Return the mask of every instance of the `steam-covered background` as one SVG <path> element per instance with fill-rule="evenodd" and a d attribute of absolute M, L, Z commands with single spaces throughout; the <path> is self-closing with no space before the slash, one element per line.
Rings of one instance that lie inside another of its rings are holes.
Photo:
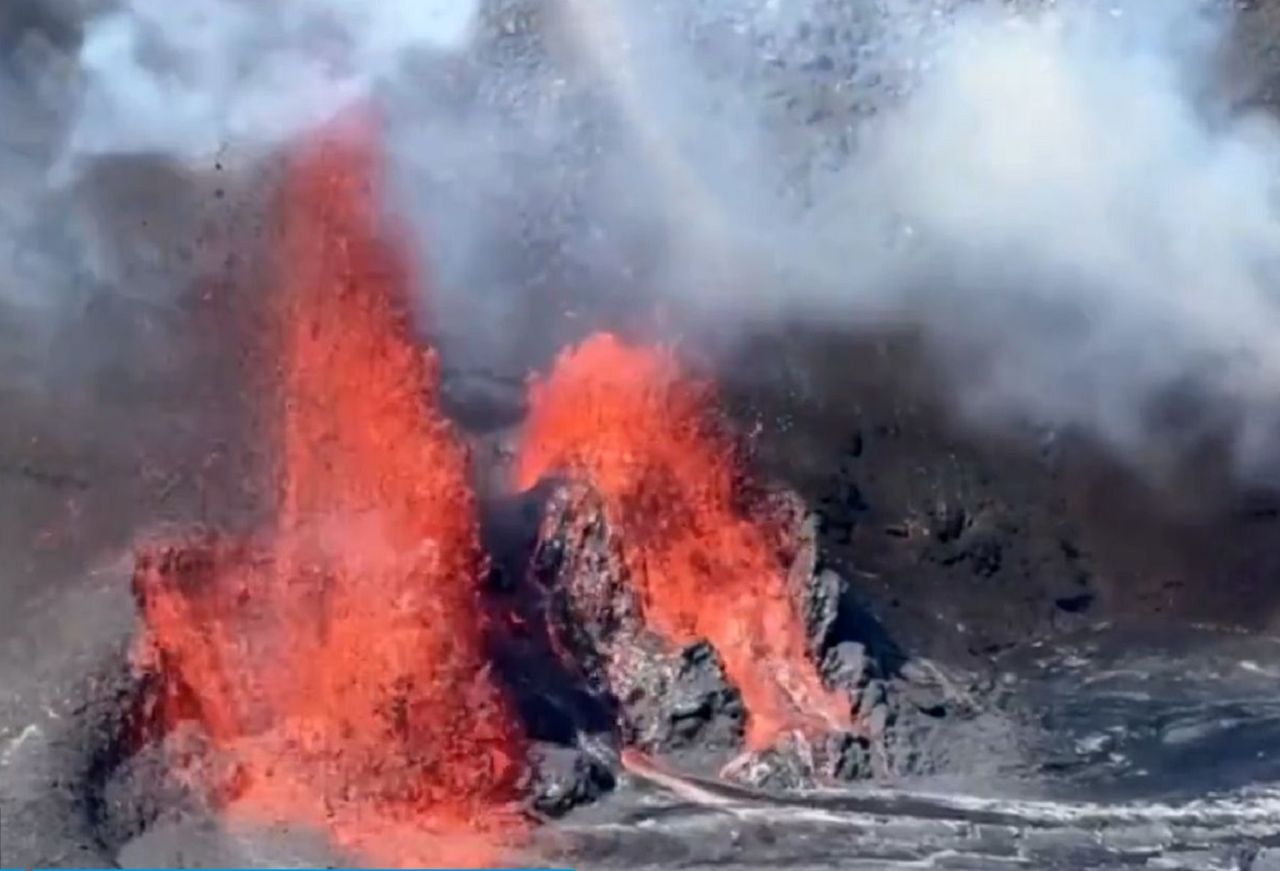
<path fill-rule="evenodd" d="M 951 426 L 999 438 L 1031 431 L 1045 449 L 1078 437 L 1142 488 L 1159 487 L 1201 463 L 1220 464 L 1231 487 L 1271 486 L 1277 470 L 1277 276 L 1280 248 L 1274 189 L 1280 138 L 1264 103 L 1265 53 L 1249 40 L 1273 12 L 1185 0 L 1032 3 L 816 0 L 274 0 L 11 0 L 1 9 L 3 135 L 0 182 L 6 466 L 19 494 L 6 502 L 5 543 L 31 567 L 64 557 L 70 538 L 126 542 L 141 520 L 233 517 L 254 463 L 233 424 L 252 405 L 254 304 L 271 290 L 261 271 L 273 166 L 281 148 L 346 107 L 372 99 L 386 121 L 390 203 L 407 221 L 434 287 L 422 296 L 422 325 L 454 371 L 517 380 L 569 340 L 601 325 L 663 330 L 718 359 L 726 385 L 789 373 L 794 347 L 818 349 L 825 387 L 813 398 L 805 372 L 786 387 L 797 405 L 871 415 L 852 383 L 924 381 Z M 907 357 L 881 354 L 884 336 L 910 343 Z M 789 350 L 754 351 L 776 336 L 789 336 Z"/>
<path fill-rule="evenodd" d="M 156 269 L 183 247 L 198 262 L 201 242 L 177 200 L 222 165 L 229 188 L 253 163 L 355 101 L 374 95 L 387 114 L 397 205 L 407 212 L 439 281 L 439 330 L 464 336 L 468 354 L 510 359 L 531 305 L 555 305 L 555 294 L 665 295 L 721 324 L 784 317 L 867 330 L 890 319 L 920 328 L 947 364 L 957 405 L 986 419 L 1012 417 L 1083 427 L 1119 449 L 1147 458 L 1152 422 L 1173 390 L 1195 389 L 1214 420 L 1229 427 L 1245 468 L 1267 464 L 1273 432 L 1276 230 L 1272 180 L 1280 144 L 1269 115 L 1238 111 L 1222 99 L 1220 49 L 1231 29 L 1231 9 L 1192 1 L 1042 4 L 727 0 L 532 4 L 332 0 L 137 0 L 121 3 L 14 4 L 6 87 L 5 244 L 14 263 L 6 296 L 39 331 L 91 291 L 172 298 L 186 291 L 179 275 Z M 128 226 L 130 205 L 103 165 L 143 159 L 174 174 L 149 204 L 165 211 L 143 226 Z"/>

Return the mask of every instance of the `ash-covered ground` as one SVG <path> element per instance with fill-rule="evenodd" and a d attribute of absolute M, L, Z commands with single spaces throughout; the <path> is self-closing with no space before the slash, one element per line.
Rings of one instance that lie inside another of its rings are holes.
<path fill-rule="evenodd" d="M 909 330 L 822 331 L 804 323 L 729 343 L 714 362 L 721 389 L 744 432 L 756 429 L 754 463 L 767 476 L 793 489 L 817 518 L 812 589 L 839 581 L 839 611 L 824 642 L 872 732 L 838 748 L 823 792 L 793 759 L 765 760 L 750 787 L 714 777 L 739 751 L 741 712 L 705 647 L 671 651 L 652 705 L 624 712 L 631 737 L 664 760 L 624 765 L 613 733 L 618 713 L 577 682 L 549 670 L 514 691 L 538 739 L 533 811 L 546 817 L 530 859 L 579 867 L 952 867 L 1265 869 L 1280 866 L 1280 798 L 1273 787 L 1279 650 L 1274 641 L 1277 495 L 1266 487 L 1240 483 L 1214 439 L 1191 445 L 1158 484 L 1116 459 L 1086 432 L 981 428 L 952 414 L 938 362 Z M 162 759 L 130 746 L 139 687 L 125 660 L 139 620 L 130 590 L 131 548 L 140 530 L 190 522 L 242 524 L 260 506 L 246 487 L 262 459 L 242 447 L 249 411 L 237 386 L 253 378 L 253 364 L 226 347 L 252 317 L 255 232 L 240 210 L 251 182 L 169 170 L 151 158 L 108 161 L 86 181 L 88 210 L 130 240 L 115 273 L 139 276 L 132 293 L 78 273 L 65 316 L 37 338 L 17 314 L 0 431 L 0 542 L 9 559 L 0 587 L 0 863 L 15 866 L 278 866 L 339 862 L 317 833 L 231 830 L 196 799 L 165 782 Z M 520 422 L 523 375 L 594 320 L 625 319 L 638 307 L 619 278 L 612 297 L 528 302 L 533 347 L 490 355 L 469 349 L 469 328 L 454 321 L 440 338 L 453 416 L 472 433 L 478 456 L 501 451 Z M 1243 10 L 1227 66 L 1232 101 L 1267 106 L 1274 102 L 1276 11 L 1266 2 Z M 11 3 L 0 14 L 19 71 L 76 38 L 55 4 Z M 40 125 L 58 125 L 36 98 L 7 107 L 4 149 L 42 173 Z M 519 575 L 544 516 L 495 503 L 497 561 Z M 789 104 L 788 113 L 817 126 L 830 125 L 837 57 L 819 50 L 792 83 L 823 105 Z M 146 289 L 195 272 L 213 280 L 209 294 L 155 295 Z M 541 279 L 565 293 L 599 277 L 557 263 Z M 503 272 L 536 263 L 554 244 L 537 238 Z M 505 655 L 519 665 L 542 655 L 537 638 Z M 498 577 L 494 596 L 512 594 Z"/>

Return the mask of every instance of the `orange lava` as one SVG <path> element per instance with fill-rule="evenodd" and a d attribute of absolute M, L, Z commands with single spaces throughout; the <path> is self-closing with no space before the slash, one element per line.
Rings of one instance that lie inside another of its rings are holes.
<path fill-rule="evenodd" d="M 378 864 L 405 866 L 476 865 L 495 862 L 521 830 L 510 810 L 525 749 L 518 721 L 487 672 L 477 582 L 483 564 L 466 454 L 437 408 L 438 359 L 415 344 L 407 308 L 412 276 L 384 221 L 376 191 L 381 182 L 373 127 L 346 121 L 295 152 L 289 165 L 281 208 L 279 241 L 281 502 L 275 526 L 261 543 L 216 543 L 141 553 L 135 579 L 148 631 L 144 652 L 182 687 L 169 715 L 200 720 L 226 767 L 201 777 L 232 814 L 259 823 L 301 823 L 325 827 L 337 843 Z"/>
<path fill-rule="evenodd" d="M 781 533 L 748 516 L 742 507 L 739 464 L 732 445 L 714 420 L 715 395 L 710 385 L 685 377 L 671 352 L 627 345 L 610 334 L 599 334 L 561 356 L 551 375 L 532 386 L 531 412 L 517 465 L 517 485 L 527 489 L 548 473 L 562 472 L 586 478 L 600 491 L 611 523 L 619 530 L 628 569 L 639 588 L 648 625 L 681 644 L 704 637 L 721 652 L 729 678 L 740 688 L 749 712 L 748 743 L 758 750 L 793 728 L 850 728 L 849 702 L 826 689 L 807 655 L 804 629 L 788 589 L 787 570 L 775 546 Z"/>

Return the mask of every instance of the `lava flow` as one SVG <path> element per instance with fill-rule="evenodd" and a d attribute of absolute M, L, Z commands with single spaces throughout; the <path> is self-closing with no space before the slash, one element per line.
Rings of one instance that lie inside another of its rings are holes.
<path fill-rule="evenodd" d="M 375 190 L 381 182 L 370 124 L 334 127 L 293 154 L 284 187 L 279 248 L 281 500 L 275 525 L 260 542 L 153 548 L 140 554 L 135 583 L 147 630 L 143 650 L 169 686 L 168 719 L 198 719 L 223 763 L 201 777 L 228 812 L 260 823 L 295 822 L 325 826 L 336 842 L 382 865 L 471 865 L 494 861 L 519 828 L 511 812 L 525 740 L 512 711 L 487 672 L 477 582 L 483 563 L 465 453 L 436 406 L 438 361 L 415 345 L 407 308 L 412 279 L 401 251 L 388 240 Z"/>
<path fill-rule="evenodd" d="M 564 472 L 584 477 L 601 493 L 612 524 L 620 531 L 625 562 L 642 599 L 646 622 L 658 632 L 682 644 L 703 637 L 721 652 L 729 678 L 740 688 L 749 714 L 748 743 L 757 749 L 767 745 L 785 731 L 796 727 L 849 728 L 849 703 L 826 689 L 806 654 L 805 633 L 788 588 L 787 571 L 774 546 L 779 534 L 741 510 L 739 466 L 733 448 L 713 420 L 714 394 L 709 384 L 685 377 L 671 352 L 630 346 L 610 334 L 600 334 L 562 355 L 550 376 L 532 385 L 531 413 L 517 465 L 518 486 L 529 488 L 547 473 Z"/>

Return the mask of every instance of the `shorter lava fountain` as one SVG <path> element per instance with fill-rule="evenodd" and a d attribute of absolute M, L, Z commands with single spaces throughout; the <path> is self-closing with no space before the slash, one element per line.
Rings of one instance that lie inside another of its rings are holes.
<path fill-rule="evenodd" d="M 837 731 L 850 728 L 849 699 L 826 689 L 809 657 L 804 622 L 799 616 L 784 557 L 786 533 L 750 511 L 734 447 L 712 414 L 715 395 L 710 385 L 684 375 L 673 354 L 665 350 L 629 346 L 610 334 L 599 334 L 561 356 L 551 375 L 533 385 L 530 417 L 517 467 L 518 485 L 529 489 L 547 474 L 561 472 L 586 480 L 601 496 L 607 517 L 619 536 L 628 573 L 639 592 L 644 619 L 659 634 L 681 645 L 707 639 L 723 657 L 726 674 L 741 692 L 748 712 L 748 745 L 761 750 L 788 730 Z"/>
<path fill-rule="evenodd" d="M 339 125 L 292 156 L 284 190 L 279 251 L 281 496 L 275 526 L 255 542 L 208 541 L 183 547 L 159 546 L 140 553 L 134 583 L 147 628 L 140 651 L 144 665 L 164 676 L 163 726 L 194 719 L 205 729 L 216 760 L 195 772 L 202 786 L 229 814 L 261 823 L 298 822 L 325 827 L 337 843 L 377 862 L 392 864 L 473 864 L 491 861 L 520 828 L 509 808 L 523 763 L 525 739 L 507 702 L 489 676 L 477 583 L 484 565 L 464 451 L 437 408 L 437 357 L 415 345 L 409 321 L 407 261 L 380 226 L 377 150 L 368 125 Z"/>

